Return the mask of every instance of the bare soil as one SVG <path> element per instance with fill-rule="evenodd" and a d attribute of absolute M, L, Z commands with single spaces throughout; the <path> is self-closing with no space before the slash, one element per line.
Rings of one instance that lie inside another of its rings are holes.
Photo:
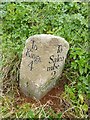
<path fill-rule="evenodd" d="M 69 84 L 69 82 L 65 77 L 61 77 L 63 78 L 59 81 L 58 85 L 57 85 L 43 97 L 39 102 L 43 105 L 47 103 L 48 101 L 49 103 L 49 104 L 51 107 L 56 113 L 64 110 L 65 106 L 64 102 L 61 97 L 61 95 L 64 91 L 64 88 L 65 84 Z M 20 104 L 22 105 L 24 103 L 28 103 L 35 104 L 39 101 L 37 101 L 29 97 L 26 97 L 19 89 L 19 92 L 16 96 L 16 98 L 17 104 L 21 105 Z"/>

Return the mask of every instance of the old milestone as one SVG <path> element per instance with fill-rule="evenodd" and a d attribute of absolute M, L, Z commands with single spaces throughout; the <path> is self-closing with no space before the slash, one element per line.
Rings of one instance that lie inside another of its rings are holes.
<path fill-rule="evenodd" d="M 65 62 L 66 57 L 69 49 L 69 45 L 67 41 L 63 38 L 56 36 L 48 34 L 42 34 L 40 35 L 36 35 L 32 36 L 26 40 L 25 48 L 24 49 L 22 55 L 22 59 L 20 69 L 20 83 L 19 83 L 21 91 L 27 96 L 33 98 L 37 99 L 41 99 L 44 96 L 55 86 L 59 79 L 59 78 L 61 75 Z"/>

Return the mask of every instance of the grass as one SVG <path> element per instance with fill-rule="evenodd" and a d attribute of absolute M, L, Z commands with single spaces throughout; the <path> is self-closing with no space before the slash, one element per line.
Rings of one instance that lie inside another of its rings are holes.
<path fill-rule="evenodd" d="M 50 2 L 52 3 L 44 2 L 46 3 L 40 2 L 36 3 L 32 2 L 33 3 L 25 2 L 20 3 L 16 2 L 11 2 L 13 3 L 1 3 L 2 13 L 1 19 L 2 21 L 2 28 L 3 34 L 1 35 L 2 39 L 2 43 L 1 47 L 2 51 L 2 63 L 0 63 L 1 66 L 2 64 L 1 72 L 2 72 L 1 76 L 3 81 L 3 92 L 0 98 L 1 104 L 0 110 L 2 118 L 8 118 L 6 119 L 15 118 L 51 118 L 49 119 L 56 118 L 88 118 L 88 100 L 90 97 L 89 87 L 88 83 L 89 77 L 89 71 L 90 69 L 88 63 L 89 59 L 88 48 L 88 41 L 89 43 L 88 36 L 88 3 L 65 2 L 56 3 Z M 56 98 L 60 100 L 60 104 L 62 104 L 62 110 L 58 110 L 58 112 L 54 112 L 56 111 L 51 108 L 52 101 L 47 101 L 46 104 L 42 105 L 40 101 L 37 101 L 36 104 L 29 103 L 25 102 L 24 104 L 24 99 L 20 97 L 19 90 L 18 92 L 19 80 L 19 73 L 22 51 L 24 47 L 26 39 L 30 36 L 36 34 L 42 34 L 42 33 L 46 34 L 50 34 L 57 35 L 63 37 L 69 42 L 70 46 L 70 48 L 66 62 L 63 74 L 65 75 L 68 80 L 70 84 L 66 84 L 65 86 L 65 90 L 63 92 L 59 97 L 55 96 Z M 18 95 L 18 99 L 17 100 L 16 95 Z"/>

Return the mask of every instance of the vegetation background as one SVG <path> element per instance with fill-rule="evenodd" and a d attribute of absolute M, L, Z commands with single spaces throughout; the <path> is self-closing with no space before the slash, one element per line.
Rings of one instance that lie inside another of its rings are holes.
<path fill-rule="evenodd" d="M 90 69 L 88 63 L 89 57 L 88 48 L 89 50 L 88 43 L 89 42 L 88 35 L 88 3 L 86 2 L 51 2 L 7 2 L 5 3 L 1 3 L 0 6 L 2 12 L 1 15 L 1 20 L 2 20 L 0 25 L 1 29 L 1 37 L 2 41 L 1 45 L 2 55 L 2 61 L 0 62 L 1 70 L 1 77 L 3 81 L 3 93 L 0 97 L 1 104 L 0 111 L 0 115 L 4 118 L 43 118 L 43 117 L 52 119 L 53 118 L 66 118 L 67 116 L 70 118 L 88 118 L 88 100 L 90 97 L 90 88 L 88 84 L 89 76 L 89 71 Z M 63 37 L 69 42 L 70 46 L 70 48 L 66 62 L 64 72 L 64 74 L 70 82 L 70 84 L 69 85 L 65 84 L 65 89 L 62 96 L 66 103 L 69 102 L 69 106 L 62 112 L 61 110 L 59 113 L 55 113 L 53 109 L 48 108 L 48 113 L 47 111 L 45 107 L 45 106 L 34 107 L 33 108 L 31 103 L 23 103 L 23 106 L 17 105 L 15 97 L 16 91 L 18 92 L 17 85 L 18 87 L 19 77 L 19 71 L 22 54 L 22 51 L 24 47 L 26 39 L 32 35 L 37 34 L 51 34 Z"/>

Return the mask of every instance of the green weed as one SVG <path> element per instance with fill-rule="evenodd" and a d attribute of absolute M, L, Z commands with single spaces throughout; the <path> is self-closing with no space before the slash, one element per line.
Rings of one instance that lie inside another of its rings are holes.
<path fill-rule="evenodd" d="M 1 48 L 2 46 L 2 69 L 3 83 L 4 89 L 2 90 L 6 93 L 10 93 L 9 97 L 7 97 L 7 95 L 1 97 L 2 105 L 0 109 L 3 118 L 11 117 L 12 119 L 13 117 L 20 118 L 43 118 L 43 117 L 52 119 L 53 118 L 67 118 L 65 117 L 74 118 L 87 118 L 88 116 L 87 111 L 88 113 L 88 98 L 90 98 L 89 85 L 88 87 L 89 73 L 90 68 L 88 64 L 89 59 L 88 48 L 88 3 L 65 2 L 56 3 L 50 2 L 51 3 L 45 2 L 46 3 L 40 2 L 21 2 L 23 3 L 16 2 L 8 3 L 10 2 L 7 3 L 2 3 L 2 17 L 1 15 L 2 23 L 2 43 Z M 70 82 L 70 85 L 65 85 L 65 90 L 62 96 L 63 101 L 66 105 L 65 110 L 60 112 L 61 113 L 55 113 L 51 108 L 46 105 L 37 107 L 37 106 L 33 108 L 31 104 L 26 103 L 21 106 L 18 106 L 15 102 L 15 87 L 17 83 L 18 85 L 19 79 L 19 71 L 22 53 L 22 51 L 24 47 L 26 39 L 30 36 L 36 34 L 41 34 L 41 33 L 58 35 L 59 36 L 63 37 L 68 41 L 70 45 L 70 49 L 67 58 L 64 71 L 64 74 Z M 48 108 L 48 110 L 45 109 Z"/>

